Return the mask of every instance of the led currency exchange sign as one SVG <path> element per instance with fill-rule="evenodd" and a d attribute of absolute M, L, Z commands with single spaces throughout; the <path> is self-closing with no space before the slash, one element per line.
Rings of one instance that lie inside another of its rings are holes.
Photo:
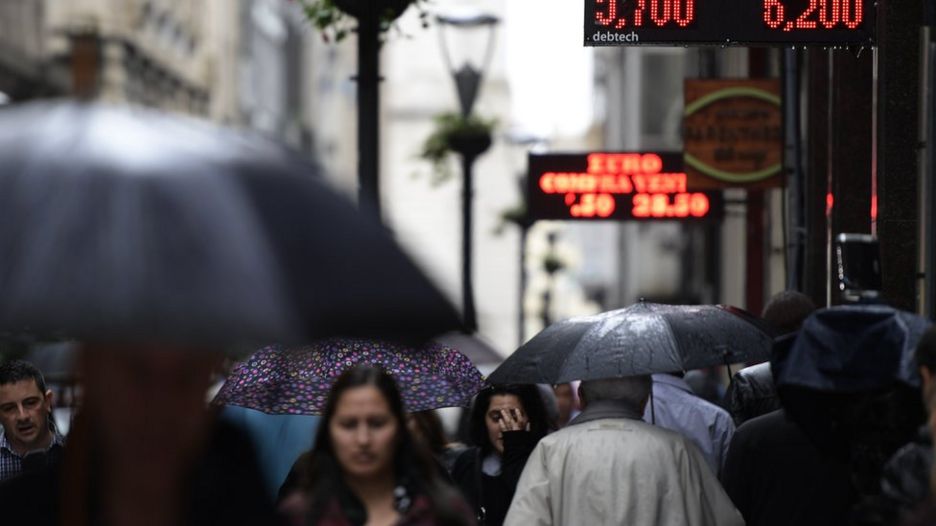
<path fill-rule="evenodd" d="M 683 170 L 682 153 L 627 152 L 621 153 L 553 154 L 529 154 L 528 205 L 532 219 L 631 220 L 683 220 L 721 217 L 723 205 L 720 192 L 693 191 L 687 187 L 687 177 Z"/>
<path fill-rule="evenodd" d="M 839 45 L 844 44 L 874 44 L 875 0 L 585 0 L 584 40 L 586 46 L 612 46 L 654 44 L 773 44 L 778 45 L 811 44 Z"/>

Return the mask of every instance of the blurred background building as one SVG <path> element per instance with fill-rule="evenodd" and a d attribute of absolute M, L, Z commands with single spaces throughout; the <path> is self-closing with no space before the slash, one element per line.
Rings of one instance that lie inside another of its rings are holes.
<path fill-rule="evenodd" d="M 451 180 L 433 185 L 430 164 L 418 157 L 423 141 L 432 132 L 434 115 L 458 110 L 456 91 L 444 61 L 433 14 L 469 9 L 498 16 L 492 59 L 475 106 L 475 114 L 498 121 L 492 148 L 479 158 L 475 170 L 474 281 L 480 333 L 505 355 L 552 320 L 629 305 L 640 298 L 682 303 L 721 302 L 746 307 L 744 256 L 746 245 L 744 191 L 727 192 L 728 211 L 722 222 L 706 226 L 675 223 L 537 222 L 524 237 L 516 225 L 504 222 L 503 213 L 523 203 L 522 183 L 529 149 L 576 152 L 595 150 L 681 150 L 682 79 L 686 77 L 747 75 L 747 51 L 670 48 L 583 48 L 581 44 L 581 5 L 563 0 L 545 0 L 533 11 L 522 3 L 487 0 L 439 0 L 426 5 L 430 27 L 424 28 L 418 10 L 411 7 L 386 36 L 382 50 L 381 191 L 384 219 L 400 241 L 456 304 L 460 303 L 461 255 L 461 170 L 453 157 Z M 250 127 L 281 139 L 319 160 L 331 181 L 351 198 L 356 194 L 356 38 L 326 43 L 293 1 L 277 0 L 3 0 L 0 7 L 0 102 L 81 93 L 110 102 L 140 104 L 207 117 L 222 124 Z M 765 246 L 765 295 L 784 287 L 779 190 L 768 192 L 768 216 L 773 218 Z M 526 291 L 520 296 L 521 250 L 526 250 Z"/>

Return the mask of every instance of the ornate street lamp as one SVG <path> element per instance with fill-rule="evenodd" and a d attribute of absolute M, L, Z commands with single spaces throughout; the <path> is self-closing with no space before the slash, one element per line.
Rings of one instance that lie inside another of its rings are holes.
<path fill-rule="evenodd" d="M 436 18 L 439 28 L 440 39 L 444 60 L 454 80 L 463 120 L 469 117 L 478 94 L 483 76 L 492 57 L 495 29 L 500 20 L 491 14 L 480 14 L 466 15 L 441 15 Z M 461 156 L 464 178 L 462 205 L 463 219 L 463 241 L 462 288 L 463 310 L 465 328 L 472 333 L 477 330 L 477 323 L 473 291 L 472 266 L 472 226 L 473 166 L 475 159 L 490 147 L 492 141 L 489 131 L 473 130 L 471 132 L 458 134 L 452 137 L 451 148 Z M 482 54 L 476 61 L 467 55 L 476 54 L 479 50 Z M 483 45 L 477 46 L 479 38 L 483 40 Z"/>

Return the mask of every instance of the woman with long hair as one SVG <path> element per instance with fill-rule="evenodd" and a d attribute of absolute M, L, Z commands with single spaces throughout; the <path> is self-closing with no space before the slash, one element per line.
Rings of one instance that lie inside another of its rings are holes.
<path fill-rule="evenodd" d="M 452 472 L 452 478 L 475 511 L 479 524 L 486 526 L 497 526 L 502 524 L 514 494 L 519 479 L 530 453 L 541 438 L 546 435 L 550 427 L 542 397 L 536 385 L 506 385 L 488 387 L 477 395 L 472 406 L 469 423 L 469 437 L 473 446 L 464 452 L 456 459 Z"/>
<path fill-rule="evenodd" d="M 333 385 L 309 458 L 307 475 L 302 483 L 307 486 L 308 503 L 307 524 L 328 525 L 459 525 L 472 524 L 471 513 L 455 491 L 441 482 L 429 453 L 412 439 L 406 425 L 402 399 L 393 379 L 378 367 L 364 365 L 354 367 L 344 372 Z"/>

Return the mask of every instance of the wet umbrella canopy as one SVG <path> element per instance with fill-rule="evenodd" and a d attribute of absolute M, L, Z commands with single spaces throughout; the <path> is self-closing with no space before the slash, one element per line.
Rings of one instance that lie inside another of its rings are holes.
<path fill-rule="evenodd" d="M 710 305 L 665 305 L 641 302 L 625 308 L 590 316 L 567 319 L 549 326 L 523 345 L 489 376 L 490 383 L 553 383 L 657 373 L 683 371 L 722 364 L 766 360 L 769 355 L 772 335 L 750 315 L 740 309 Z"/>
<path fill-rule="evenodd" d="M 155 342 L 218 345 L 235 343 L 296 342 L 337 334 L 426 337 L 459 327 L 457 313 L 376 221 L 362 215 L 323 183 L 315 166 L 267 139 L 212 126 L 204 122 L 145 110 L 75 103 L 37 103 L 0 109 L 0 311 L 0 330 L 48 332 L 91 341 Z"/>
<path fill-rule="evenodd" d="M 330 338 L 307 346 L 282 348 L 270 347 L 262 349 L 238 366 L 227 379 L 212 403 L 217 404 L 235 405 L 274 414 L 322 414 L 331 386 L 341 373 L 357 364 L 378 365 L 387 371 L 398 384 L 407 411 L 419 411 L 444 407 L 465 406 L 483 386 L 482 376 L 466 356 L 453 349 L 437 343 L 414 347 L 385 341 L 345 338 Z"/>

